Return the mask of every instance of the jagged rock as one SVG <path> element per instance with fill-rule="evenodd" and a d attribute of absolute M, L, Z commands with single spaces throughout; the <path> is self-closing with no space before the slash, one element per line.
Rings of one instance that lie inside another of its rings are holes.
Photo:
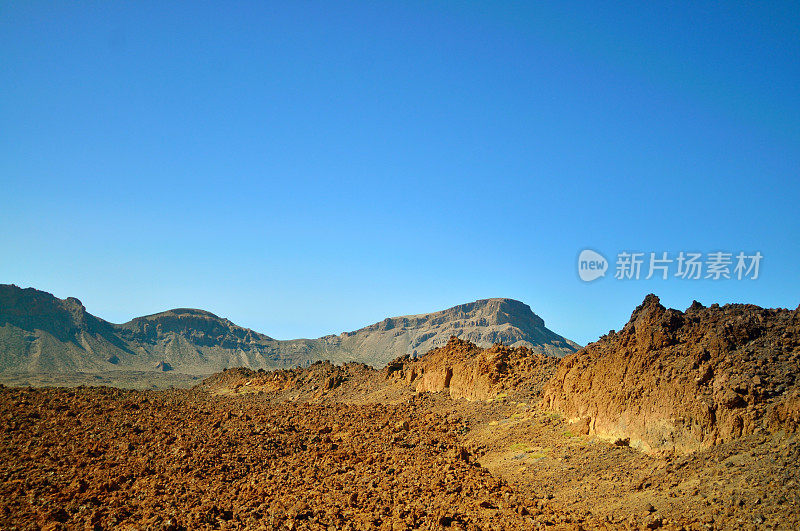
<path fill-rule="evenodd" d="M 533 351 L 523 346 L 513 348 L 502 345 L 495 345 L 484 350 L 474 344 L 452 336 L 444 347 L 436 349 L 417 359 L 402 359 L 402 368 L 395 367 L 391 374 L 399 375 L 409 383 L 413 383 L 417 392 L 437 392 L 446 391 L 452 398 L 465 398 L 469 400 L 485 400 L 493 397 L 505 390 L 524 387 L 537 393 L 554 371 L 559 360 Z"/>
<path fill-rule="evenodd" d="M 520 393 L 530 398 L 537 397 L 557 366 L 558 359 L 531 351 L 525 347 L 509 347 L 498 344 L 484 350 L 470 342 L 453 337 L 446 345 L 417 358 L 406 356 L 396 359 L 379 371 L 363 364 L 349 363 L 337 366 L 329 362 L 317 362 L 306 368 L 260 372 L 242 368 L 227 370 L 205 379 L 202 388 L 215 393 L 245 393 L 262 392 L 297 400 L 319 401 L 326 400 L 348 400 L 373 394 L 376 400 L 387 400 L 390 396 L 397 400 L 410 397 L 414 393 L 433 393 L 444 392 L 452 398 L 465 398 L 469 400 L 488 400 L 506 391 Z"/>
<path fill-rule="evenodd" d="M 765 309 L 751 305 L 733 304 L 706 308 L 695 302 L 684 312 L 664 308 L 655 295 L 648 295 L 621 332 L 606 337 L 563 359 L 552 380 L 544 390 L 543 401 L 546 407 L 562 412 L 568 417 L 589 418 L 589 432 L 612 439 L 629 438 L 630 444 L 649 452 L 674 451 L 681 453 L 701 449 L 751 433 L 760 428 L 796 430 L 798 420 L 793 399 L 783 395 L 798 390 L 798 361 L 800 357 L 800 312 L 781 309 Z"/>

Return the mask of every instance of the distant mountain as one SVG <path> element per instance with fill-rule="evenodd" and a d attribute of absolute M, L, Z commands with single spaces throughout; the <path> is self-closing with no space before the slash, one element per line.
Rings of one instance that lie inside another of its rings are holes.
<path fill-rule="evenodd" d="M 79 300 L 71 297 L 62 300 L 48 293 L 31 288 L 23 289 L 13 285 L 0 285 L 0 377 L 9 382 L 22 375 L 49 375 L 54 378 L 70 373 L 106 373 L 113 371 L 207 375 L 227 368 L 240 366 L 252 369 L 274 369 L 306 365 L 318 360 L 329 360 L 335 363 L 356 361 L 379 367 L 400 356 L 422 354 L 433 348 L 446 344 L 451 335 L 485 346 L 500 342 L 513 346 L 525 346 L 544 355 L 560 356 L 576 351 L 579 346 L 546 328 L 543 321 L 526 304 L 510 299 L 486 299 L 429 314 L 389 318 L 359 330 L 315 339 L 279 340 L 239 326 L 207 311 L 181 308 L 137 318 L 123 324 L 113 324 L 89 314 Z"/>
<path fill-rule="evenodd" d="M 524 346 L 543 354 L 560 357 L 578 350 L 580 346 L 546 328 L 543 320 L 533 312 L 529 306 L 516 300 L 501 298 L 479 300 L 434 313 L 389 318 L 354 332 L 320 338 L 333 348 L 349 356 L 346 361 L 360 361 L 380 368 L 401 355 L 420 355 L 432 349 L 446 344 L 451 336 L 470 341 L 481 347 L 487 347 L 497 343 L 513 346 Z"/>

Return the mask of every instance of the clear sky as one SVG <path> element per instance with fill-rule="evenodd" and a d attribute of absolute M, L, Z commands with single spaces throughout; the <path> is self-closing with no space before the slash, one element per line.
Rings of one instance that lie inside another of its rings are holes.
<path fill-rule="evenodd" d="M 429 312 L 483 297 L 512 297 L 530 304 L 551 329 L 583 344 L 622 326 L 647 292 L 656 292 L 665 305 L 685 309 L 695 298 L 705 304 L 735 302 L 794 308 L 800 303 L 800 10 L 796 2 L 571 3 L 429 2 L 19 2 L 0 3 L 0 281 L 80 298 L 89 311 L 114 323 L 174 307 L 200 307 L 277 338 L 312 337 L 356 329 L 391 315 Z M 619 251 L 763 253 L 758 280 L 614 280 L 614 261 Z M 599 251 L 611 262 L 609 275 L 588 284 L 577 277 L 577 255 L 584 247 Z"/>

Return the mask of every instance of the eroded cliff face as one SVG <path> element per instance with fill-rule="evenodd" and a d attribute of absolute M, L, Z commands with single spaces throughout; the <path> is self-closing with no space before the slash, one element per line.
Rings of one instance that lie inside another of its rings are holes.
<path fill-rule="evenodd" d="M 506 390 L 538 392 L 554 372 L 559 359 L 535 352 L 525 347 L 510 347 L 498 344 L 484 350 L 470 342 L 452 337 L 445 346 L 435 349 L 418 359 L 401 358 L 389 364 L 384 370 L 387 378 L 402 379 L 418 392 L 446 392 L 453 398 L 465 398 L 469 400 L 487 400 Z"/>
<path fill-rule="evenodd" d="M 800 310 L 766 309 L 751 305 L 703 306 L 696 302 L 685 312 L 664 308 L 655 295 L 648 295 L 620 333 L 613 332 L 562 360 L 553 378 L 544 389 L 543 406 L 563 413 L 582 431 L 613 439 L 628 439 L 631 445 L 648 452 L 690 452 L 761 430 L 796 430 L 800 419 L 800 383 L 797 379 L 800 361 Z"/>

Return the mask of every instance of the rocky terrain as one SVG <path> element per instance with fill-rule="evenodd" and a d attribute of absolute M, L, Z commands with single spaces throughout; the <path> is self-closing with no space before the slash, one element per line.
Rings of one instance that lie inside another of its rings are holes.
<path fill-rule="evenodd" d="M 0 381 L 16 385 L 104 384 L 139 387 L 192 386 L 198 376 L 206 376 L 230 367 L 243 367 L 266 370 L 306 366 L 318 360 L 328 360 L 335 363 L 360 362 L 380 368 L 399 356 L 415 356 L 446 343 L 452 334 L 486 347 L 499 342 L 515 346 L 525 346 L 535 352 L 560 357 L 576 351 L 578 345 L 550 331 L 527 305 L 510 299 L 486 299 L 430 314 L 390 318 L 359 330 L 315 339 L 279 340 L 239 326 L 204 310 L 177 309 L 139 318 L 120 325 L 107 322 L 88 313 L 79 300 L 74 298 L 59 299 L 46 292 L 0 284 Z M 167 379 L 158 376 L 171 372 Z"/>
<path fill-rule="evenodd" d="M 478 464 L 458 440 L 468 424 L 457 416 L 443 417 L 416 400 L 397 406 L 372 405 L 268 403 L 254 393 L 237 399 L 214 397 L 203 392 L 181 391 L 153 393 L 101 388 L 57 389 L 5 389 L 0 390 L 0 458 L 0 524 L 4 529 L 135 528 L 172 529 L 434 529 L 520 529 L 542 523 L 570 523 L 577 517 L 517 496 L 513 488 Z"/>
<path fill-rule="evenodd" d="M 490 400 L 502 393 L 513 392 L 518 396 L 537 397 L 545 384 L 554 373 L 559 359 L 534 352 L 526 347 L 510 347 L 499 344 L 483 349 L 470 342 L 451 337 L 447 344 L 416 358 L 405 356 L 397 359 L 380 370 L 358 363 L 335 365 L 329 362 L 317 362 L 308 367 L 273 371 L 255 371 L 244 368 L 231 369 L 209 377 L 202 383 L 201 388 L 211 393 L 237 395 L 255 393 L 268 394 L 282 400 L 317 402 L 325 401 L 393 403 L 404 400 L 414 394 L 429 392 L 443 392 L 447 397 L 473 400 Z"/>
<path fill-rule="evenodd" d="M 507 390 L 536 396 L 555 371 L 559 359 L 533 351 L 525 346 L 511 347 L 499 343 L 484 350 L 470 342 L 452 337 L 443 348 L 435 349 L 418 359 L 401 358 L 389 364 L 386 369 L 387 376 L 398 378 L 413 386 L 414 392 L 446 392 L 451 398 L 465 398 L 469 400 L 488 400 Z"/>
<path fill-rule="evenodd" d="M 685 312 L 663 308 L 655 296 L 648 296 L 623 328 L 560 360 L 521 346 L 494 345 L 485 349 L 455 337 L 424 355 L 400 357 L 379 370 L 363 363 L 316 362 L 307 367 L 269 371 L 237 368 L 216 373 L 191 390 L 135 391 L 96 387 L 69 389 L 0 388 L 0 527 L 9 529 L 70 528 L 237 529 L 797 529 L 800 525 L 800 439 L 797 429 L 798 311 L 739 305 L 703 307 L 695 303 Z"/>
<path fill-rule="evenodd" d="M 620 332 L 612 332 L 562 361 L 543 394 L 546 407 L 560 412 L 579 423 L 582 431 L 612 439 L 628 439 L 631 444 L 648 452 L 662 451 L 684 453 L 708 447 L 750 434 L 780 430 L 796 431 L 800 420 L 800 310 L 765 309 L 750 305 L 703 306 L 696 302 L 685 312 L 664 308 L 655 295 L 649 295 L 633 313 L 630 320 Z"/>

